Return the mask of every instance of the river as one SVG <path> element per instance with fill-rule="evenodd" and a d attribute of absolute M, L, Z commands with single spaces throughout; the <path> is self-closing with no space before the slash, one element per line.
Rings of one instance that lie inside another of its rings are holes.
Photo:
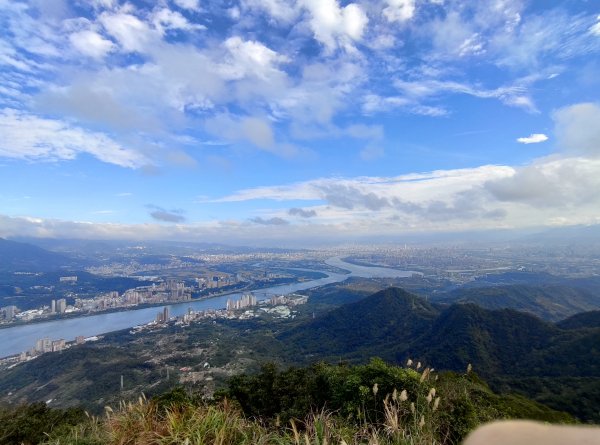
<path fill-rule="evenodd" d="M 38 339 L 48 337 L 54 340 L 61 338 L 71 342 L 78 336 L 90 337 L 147 323 L 155 319 L 157 313 L 167 306 L 171 316 L 179 316 L 185 314 L 189 308 L 195 311 L 225 308 L 227 299 L 239 299 L 243 293 L 234 293 L 199 301 L 191 301 L 140 309 L 63 319 L 21 325 L 0 330 L 0 357 L 5 357 L 33 348 Z M 259 300 L 269 298 L 274 294 L 280 295 L 313 288 L 324 285 L 340 282 L 350 277 L 363 277 L 367 278 L 382 277 L 410 277 L 414 272 L 397 270 L 388 268 L 359 266 L 345 262 L 339 257 L 327 259 L 326 264 L 348 270 L 350 274 L 341 274 L 326 272 L 328 276 L 324 278 L 286 285 L 282 285 L 258 290 L 253 292 Z"/>

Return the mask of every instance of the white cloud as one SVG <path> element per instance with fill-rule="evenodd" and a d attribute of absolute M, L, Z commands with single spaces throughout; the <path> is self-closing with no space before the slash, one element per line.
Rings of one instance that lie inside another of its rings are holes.
<path fill-rule="evenodd" d="M 536 209 L 544 209 L 555 217 L 564 216 L 565 208 L 578 209 L 574 217 L 587 218 L 598 211 L 591 210 L 600 206 L 600 197 L 597 192 L 600 188 L 600 161 L 582 158 L 542 158 L 524 167 L 515 168 L 513 175 L 488 182 L 484 187 L 498 200 L 516 205 L 523 204 L 530 205 L 529 218 L 541 219 Z"/>
<path fill-rule="evenodd" d="M 162 8 L 155 11 L 152 16 L 152 22 L 155 28 L 162 34 L 169 30 L 178 30 L 189 31 L 206 29 L 206 27 L 202 25 L 190 23 L 183 15 L 176 11 L 173 11 L 167 8 Z"/>
<path fill-rule="evenodd" d="M 114 44 L 109 40 L 104 38 L 96 32 L 89 30 L 84 30 L 71 34 L 69 37 L 70 42 L 76 50 L 83 54 L 94 58 L 101 59 L 114 49 Z"/>
<path fill-rule="evenodd" d="M 368 22 L 368 17 L 359 5 L 354 3 L 341 7 L 337 0 L 302 0 L 302 3 L 309 12 L 310 16 L 310 26 L 316 39 L 324 45 L 329 52 L 339 47 L 349 50 L 354 50 L 353 42 L 360 41 L 362 37 Z"/>
<path fill-rule="evenodd" d="M 284 63 L 288 61 L 287 57 L 281 55 L 260 43 L 256 41 L 245 41 L 239 37 L 230 37 L 223 44 L 231 56 L 228 62 L 221 65 L 221 72 L 229 79 L 240 79 L 248 75 L 254 76 L 263 79 L 267 79 L 274 74 L 280 74 L 280 71 L 276 68 L 278 64 Z"/>
<path fill-rule="evenodd" d="M 589 28 L 591 29 L 589 29 L 591 33 L 597 36 L 600 36 L 600 15 L 598 15 L 597 18 L 597 23 L 596 23 Z"/>
<path fill-rule="evenodd" d="M 148 24 L 129 12 L 126 9 L 116 13 L 112 13 L 104 12 L 99 19 L 101 23 L 109 34 L 114 37 L 125 51 L 132 52 L 145 52 L 152 41 L 156 39 L 155 33 Z"/>
<path fill-rule="evenodd" d="M 194 11 L 198 11 L 201 9 L 200 6 L 200 1 L 198 0 L 174 0 L 174 3 L 178 6 L 183 9 L 186 9 Z"/>
<path fill-rule="evenodd" d="M 383 112 L 388 111 L 395 108 L 405 106 L 411 103 L 411 101 L 404 97 L 396 96 L 392 96 L 384 97 L 374 94 L 368 94 L 363 97 L 363 101 L 362 108 L 363 112 L 367 114 L 378 112 Z"/>
<path fill-rule="evenodd" d="M 580 103 L 557 110 L 553 116 L 556 126 L 555 131 L 558 142 L 563 149 L 568 153 L 592 157 L 600 157 L 600 105 L 593 103 Z"/>
<path fill-rule="evenodd" d="M 93 7 L 97 9 L 102 8 L 111 8 L 115 6 L 116 4 L 116 0 L 88 0 L 92 5 Z"/>
<path fill-rule="evenodd" d="M 323 178 L 287 185 L 260 187 L 243 190 L 217 200 L 217 202 L 232 202 L 267 199 L 295 203 L 302 200 L 318 203 L 309 208 L 319 215 L 312 219 L 313 225 L 328 221 L 358 229 L 368 219 L 379 232 L 385 230 L 383 222 L 391 218 L 401 224 L 403 229 L 455 230 L 471 228 L 514 228 L 539 226 L 561 221 L 565 224 L 585 224 L 599 221 L 600 195 L 600 160 L 587 157 L 561 157 L 555 156 L 538 159 L 523 167 L 491 165 L 468 169 L 439 171 L 391 177 Z M 284 216 L 284 211 L 274 211 L 268 216 Z"/>
<path fill-rule="evenodd" d="M 289 143 L 277 141 L 272 127 L 269 121 L 262 117 L 250 116 L 238 117 L 222 114 L 209 119 L 205 123 L 205 129 L 210 133 L 227 140 L 234 142 L 248 142 L 255 147 L 278 156 L 286 158 L 290 158 L 298 155 L 303 151 L 294 145 Z"/>
<path fill-rule="evenodd" d="M 533 112 L 537 111 L 533 103 L 527 94 L 527 89 L 524 81 L 517 81 L 514 85 L 504 86 L 493 89 L 488 89 L 483 87 L 455 81 L 445 81 L 433 79 L 428 79 L 416 81 L 406 81 L 398 79 L 394 82 L 394 86 L 403 93 L 404 96 L 418 103 L 423 99 L 440 96 L 444 94 L 464 94 L 484 99 L 497 99 L 507 105 L 522 108 L 528 111 Z"/>
<path fill-rule="evenodd" d="M 317 62 L 304 65 L 301 78 L 297 80 L 293 87 L 286 87 L 279 98 L 271 105 L 276 116 L 282 119 L 289 119 L 292 123 L 292 132 L 295 137 L 304 139 L 315 130 L 314 125 L 324 126 L 327 131 L 331 123 L 332 118 L 339 112 L 352 106 L 355 100 L 353 96 L 367 79 L 367 74 L 361 63 L 353 61 L 349 61 L 343 58 L 332 58 L 327 62 Z"/>
<path fill-rule="evenodd" d="M 597 51 L 600 46 L 600 42 L 593 39 L 593 33 L 588 32 L 590 18 L 583 15 L 572 15 L 560 8 L 555 8 L 539 14 L 523 15 L 515 26 L 498 28 L 488 39 L 490 50 L 493 54 L 497 64 L 517 68 L 523 68 L 531 71 L 544 66 L 550 57 L 553 64 Z"/>
<path fill-rule="evenodd" d="M 489 180 L 510 176 L 515 172 L 512 168 L 505 166 L 484 166 L 472 169 L 444 170 L 391 177 L 327 178 L 322 178 L 294 184 L 270 187 L 260 187 L 243 190 L 229 196 L 221 198 L 216 202 L 233 202 L 260 199 L 270 199 L 278 201 L 295 200 L 325 200 L 330 191 L 336 189 L 344 189 L 350 192 L 355 191 L 356 195 L 365 195 L 372 194 L 381 199 L 391 199 L 395 198 L 414 202 L 445 199 Z"/>
<path fill-rule="evenodd" d="M 545 134 L 535 133 L 527 137 L 521 137 L 517 139 L 517 142 L 525 144 L 532 144 L 544 142 L 548 140 L 548 138 Z"/>
<path fill-rule="evenodd" d="M 75 159 L 79 154 L 86 153 L 104 162 L 113 164 L 128 168 L 138 168 L 150 163 L 144 155 L 134 150 L 124 147 L 104 134 L 86 131 L 62 121 L 42 118 L 37 116 L 13 109 L 5 109 L 0 112 L 0 132 L 3 136 L 0 142 L 0 156 L 10 158 L 29 160 L 44 160 L 49 161 Z"/>
<path fill-rule="evenodd" d="M 383 14 L 389 22 L 404 22 L 408 21 L 413 18 L 415 14 L 416 6 L 416 0 L 386 0 L 387 5 L 383 10 Z"/>
<path fill-rule="evenodd" d="M 255 145 L 261 148 L 270 150 L 274 144 L 274 136 L 272 128 L 265 120 L 253 117 L 246 117 L 241 120 L 240 124 L 243 137 L 247 139 Z"/>
<path fill-rule="evenodd" d="M 299 15 L 300 11 L 296 3 L 285 0 L 242 0 L 241 4 L 245 8 L 253 10 L 264 11 L 268 13 L 276 22 L 288 23 L 295 19 Z"/>
<path fill-rule="evenodd" d="M 433 20 L 428 25 L 430 33 L 435 50 L 435 56 L 443 59 L 483 54 L 484 50 L 483 44 L 480 40 L 477 30 L 476 24 L 463 18 L 460 12 L 455 10 L 450 10 L 444 17 Z"/>

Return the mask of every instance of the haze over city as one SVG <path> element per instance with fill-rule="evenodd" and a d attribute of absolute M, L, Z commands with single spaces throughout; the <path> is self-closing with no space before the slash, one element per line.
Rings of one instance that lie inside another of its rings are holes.
<path fill-rule="evenodd" d="M 250 0 L 215 2 L 194 0 L 132 1 L 1 1 L 0 6 L 0 236 L 194 240 L 270 245 L 311 243 L 379 238 L 399 240 L 406 234 L 514 229 L 543 230 L 547 228 L 600 223 L 600 185 L 600 10 L 595 2 L 391 0 L 369 2 Z"/>

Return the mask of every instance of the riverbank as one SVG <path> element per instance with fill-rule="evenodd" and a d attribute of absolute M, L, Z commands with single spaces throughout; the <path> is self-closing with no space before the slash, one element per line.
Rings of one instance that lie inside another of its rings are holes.
<path fill-rule="evenodd" d="M 159 305 L 107 313 L 93 314 L 83 317 L 73 317 L 36 323 L 30 323 L 3 329 L 2 334 L 3 340 L 0 344 L 0 358 L 16 354 L 31 348 L 38 339 L 46 337 L 70 341 L 79 336 L 89 337 L 129 328 L 138 325 L 147 323 L 156 318 L 156 307 L 169 307 L 170 316 L 184 315 L 190 307 L 195 311 L 199 311 L 224 308 L 228 298 L 239 298 L 244 292 L 235 292 L 224 295 L 215 296 L 202 300 L 196 300 L 181 302 L 170 302 Z M 415 272 L 409 271 L 398 271 L 393 269 L 361 267 L 344 262 L 338 256 L 325 261 L 326 265 L 350 271 L 349 275 L 327 272 L 327 276 L 323 278 L 285 285 L 274 286 L 255 290 L 265 295 L 283 295 L 343 281 L 352 276 L 371 278 L 376 277 L 409 277 Z"/>

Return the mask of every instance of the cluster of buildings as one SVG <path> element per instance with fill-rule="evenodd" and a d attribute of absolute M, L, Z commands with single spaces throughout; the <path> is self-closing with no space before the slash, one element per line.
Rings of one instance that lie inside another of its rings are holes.
<path fill-rule="evenodd" d="M 69 305 L 65 298 L 51 300 L 50 305 L 46 305 L 39 308 L 23 311 L 19 311 L 18 307 L 13 305 L 0 308 L 0 322 L 8 323 L 15 320 L 27 321 L 59 314 L 78 312 L 90 312 L 129 307 L 144 304 L 157 304 L 171 302 L 182 302 L 191 300 L 192 288 L 186 286 L 184 282 L 175 280 L 168 280 L 149 286 L 142 286 L 127 290 L 122 294 L 116 291 L 103 293 L 93 298 L 75 298 L 73 304 Z M 71 277 L 60 277 L 60 282 L 76 282 L 77 276 Z"/>
<path fill-rule="evenodd" d="M 30 351 L 30 355 L 51 352 L 56 352 L 64 350 L 66 346 L 66 343 L 64 339 L 52 340 L 48 337 L 37 340 L 34 349 Z"/>
<path fill-rule="evenodd" d="M 192 293 L 208 290 L 208 295 L 213 290 L 225 290 L 229 287 L 245 283 L 267 281 L 280 278 L 290 278 L 291 276 L 270 272 L 266 270 L 255 270 L 232 273 L 212 272 L 198 276 L 186 285 L 184 281 L 173 279 L 162 280 L 156 276 L 136 278 L 154 281 L 151 285 L 139 286 L 128 290 L 121 294 L 116 291 L 105 292 L 91 298 L 80 298 L 71 293 L 69 301 L 65 298 L 53 299 L 49 305 L 45 305 L 34 309 L 22 310 L 15 306 L 8 306 L 0 308 L 0 324 L 6 324 L 16 321 L 22 321 L 26 322 L 55 315 L 83 312 L 93 312 L 132 307 L 144 304 L 152 305 L 166 303 L 183 302 L 192 300 Z M 228 302 L 228 310 L 241 309 L 256 305 L 256 298 L 251 295 L 243 297 L 239 302 Z M 78 275 L 58 277 L 61 284 L 73 285 L 78 283 Z M 47 291 L 54 291 L 53 287 Z"/>
<path fill-rule="evenodd" d="M 129 332 L 132 334 L 140 333 L 146 330 L 152 330 L 159 326 L 163 326 L 169 322 L 173 322 L 177 325 L 188 325 L 195 322 L 220 319 L 236 319 L 240 320 L 249 319 L 257 317 L 261 314 L 269 314 L 274 317 L 283 318 L 294 317 L 292 307 L 305 303 L 309 300 L 307 296 L 292 294 L 284 296 L 276 296 L 258 302 L 255 296 L 249 293 L 244 295 L 238 300 L 228 300 L 226 309 L 211 309 L 200 311 L 193 311 L 190 307 L 184 315 L 173 318 L 170 318 L 168 307 L 163 308 L 162 312 L 157 313 L 156 319 L 145 325 L 136 326 Z"/>
<path fill-rule="evenodd" d="M 69 342 L 62 339 L 51 339 L 47 337 L 38 339 L 33 347 L 27 351 L 21 352 L 20 354 L 0 359 L 0 368 L 5 368 L 9 369 L 19 363 L 35 359 L 41 355 L 46 353 L 63 351 L 73 346 L 83 344 L 87 342 L 99 340 L 101 337 L 94 336 L 92 337 L 77 336 L 74 341 Z"/>
<path fill-rule="evenodd" d="M 110 309 L 128 307 L 143 304 L 157 304 L 169 302 L 174 302 L 191 301 L 192 288 L 186 287 L 184 282 L 173 280 L 168 280 L 158 284 L 154 283 L 149 286 L 141 286 L 128 290 L 122 294 L 115 291 L 102 294 L 97 297 L 89 299 L 75 299 L 74 307 L 79 310 L 86 311 L 100 311 Z"/>
<path fill-rule="evenodd" d="M 294 294 L 289 295 L 273 296 L 268 300 L 268 304 L 272 306 L 286 305 L 287 306 L 294 306 L 304 304 L 308 301 L 308 297 L 306 296 Z"/>
<path fill-rule="evenodd" d="M 244 309 L 253 306 L 257 306 L 257 299 L 253 294 L 249 293 L 250 294 L 245 294 L 238 300 L 234 300 L 228 299 L 226 305 L 226 310 L 229 311 Z"/>

